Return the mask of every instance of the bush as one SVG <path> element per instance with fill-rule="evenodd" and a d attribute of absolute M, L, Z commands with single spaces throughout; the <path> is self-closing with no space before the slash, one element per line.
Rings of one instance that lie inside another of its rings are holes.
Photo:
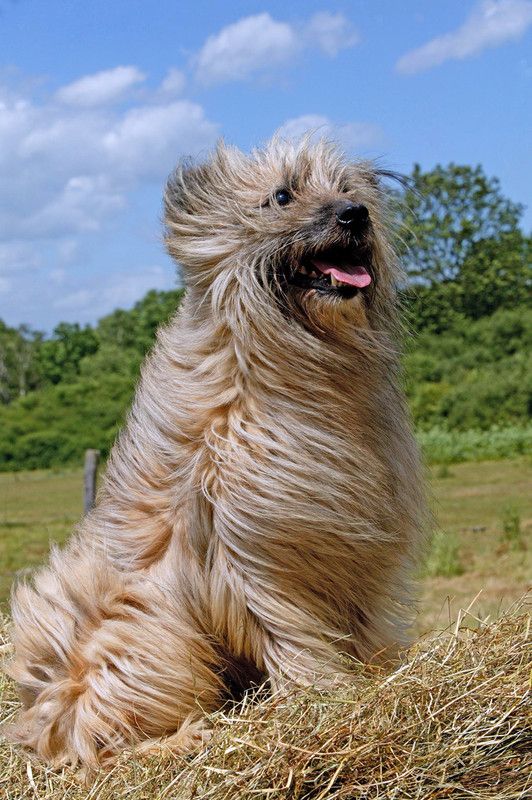
<path fill-rule="evenodd" d="M 524 549 L 524 542 L 521 524 L 521 518 L 517 509 L 512 506 L 507 506 L 503 509 L 502 516 L 502 540 L 506 543 L 513 549 L 517 550 Z"/>
<path fill-rule="evenodd" d="M 472 321 L 456 313 L 445 320 L 440 314 L 438 331 L 425 319 L 423 332 L 407 340 L 404 361 L 404 381 L 415 425 L 428 460 L 432 462 L 490 459 L 518 455 L 531 444 L 530 421 L 532 410 L 532 310 L 523 307 L 513 310 L 499 310 L 490 317 Z M 28 374 L 25 386 L 29 389 L 24 396 L 14 397 L 13 379 L 4 386 L 5 405 L 0 405 L 0 470 L 19 469 L 79 461 L 85 448 L 96 447 L 106 456 L 130 404 L 142 358 L 153 343 L 156 328 L 173 314 L 183 294 L 177 290 L 170 292 L 150 292 L 129 311 L 119 310 L 101 320 L 93 331 L 73 325 L 59 325 L 52 339 L 43 341 L 35 336 L 30 343 L 42 360 L 47 356 L 47 385 L 35 390 Z M 3 337 L 19 341 L 19 349 L 28 344 L 20 333 L 5 329 Z M 429 302 L 431 290 L 418 288 L 417 303 Z M 46 436 L 28 440 L 26 436 L 45 432 Z M 452 292 L 449 287 L 439 286 L 438 293 Z M 34 441 L 35 452 L 29 452 Z"/>
<path fill-rule="evenodd" d="M 32 469 L 47 468 L 70 462 L 78 455 L 76 441 L 61 432 L 44 430 L 24 435 L 18 439 L 13 450 L 13 462 L 18 465 L 24 465 L 24 469 Z"/>
<path fill-rule="evenodd" d="M 495 427 L 487 431 L 476 430 L 462 431 L 451 431 L 436 427 L 426 431 L 419 431 L 417 435 L 425 458 L 428 463 L 443 463 L 447 464 L 468 461 L 493 460 L 517 456 L 530 451 L 532 447 L 532 425 L 524 428 L 517 427 L 499 428 Z"/>
<path fill-rule="evenodd" d="M 431 548 L 425 566 L 425 574 L 431 577 L 441 576 L 444 577 L 453 577 L 462 574 L 463 570 L 459 555 L 459 545 L 456 536 L 450 532 L 439 531 L 434 534 L 432 539 Z"/>
<path fill-rule="evenodd" d="M 494 427 L 524 426 L 529 422 L 532 408 L 532 311 L 520 309 L 515 311 L 500 311 L 489 318 L 457 325 L 445 334 L 437 336 L 426 332 L 409 341 L 404 359 L 405 386 L 416 426 L 427 431 L 435 427 L 463 431 L 474 429 L 487 431 Z"/>
<path fill-rule="evenodd" d="M 59 384 L 37 392 L 31 398 L 22 398 L 5 407 L 0 407 L 0 471 L 42 468 L 63 464 L 80 463 L 86 448 L 99 448 L 103 457 L 107 456 L 129 406 L 134 388 L 134 378 L 130 375 L 102 374 L 98 379 L 92 376 L 80 377 L 75 383 Z"/>

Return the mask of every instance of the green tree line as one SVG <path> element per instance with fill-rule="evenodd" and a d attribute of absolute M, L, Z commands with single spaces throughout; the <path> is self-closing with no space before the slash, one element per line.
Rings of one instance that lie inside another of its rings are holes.
<path fill-rule="evenodd" d="M 520 228 L 523 208 L 503 195 L 498 179 L 486 177 L 481 167 L 450 165 L 423 172 L 417 164 L 394 202 L 396 246 L 407 273 L 402 296 L 409 331 L 405 341 L 404 380 L 415 423 L 421 434 L 434 441 L 444 432 L 487 431 L 528 426 L 532 410 L 532 240 Z M 150 291 L 130 310 L 116 310 L 91 327 L 61 322 L 49 337 L 26 326 L 12 329 L 0 321 L 0 470 L 29 469 L 79 462 L 86 447 L 97 447 L 106 456 L 130 404 L 141 362 L 153 343 L 157 327 L 169 319 L 181 301 L 182 290 L 164 292 Z M 514 433 L 512 441 L 524 440 Z"/>

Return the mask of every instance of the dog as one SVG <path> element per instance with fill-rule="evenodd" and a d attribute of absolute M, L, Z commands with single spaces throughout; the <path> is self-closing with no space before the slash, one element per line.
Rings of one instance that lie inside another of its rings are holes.
<path fill-rule="evenodd" d="M 18 684 L 22 705 L 12 736 L 53 765 L 80 764 L 89 770 L 110 762 L 123 748 L 189 750 L 209 736 L 206 716 L 235 694 L 266 680 L 274 690 L 291 685 L 329 687 L 347 679 L 354 661 L 391 662 L 408 639 L 416 565 L 424 535 L 424 497 L 419 457 L 400 383 L 397 287 L 401 274 L 390 242 L 386 183 L 373 162 L 350 162 L 333 144 L 306 139 L 296 144 L 277 139 L 249 155 L 221 143 L 205 163 L 181 165 L 169 180 L 164 198 L 167 249 L 182 267 L 187 292 L 176 317 L 158 332 L 157 343 L 145 363 L 130 415 L 111 453 L 96 507 L 84 518 L 65 549 L 53 551 L 48 565 L 15 587 L 12 600 L 14 655 L 9 671 Z"/>

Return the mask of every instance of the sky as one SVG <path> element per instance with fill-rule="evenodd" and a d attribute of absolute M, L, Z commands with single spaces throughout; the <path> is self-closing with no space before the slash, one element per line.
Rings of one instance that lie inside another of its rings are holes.
<path fill-rule="evenodd" d="M 129 307 L 148 290 L 174 288 L 179 277 L 162 244 L 161 199 L 166 177 L 182 157 L 204 158 L 219 137 L 247 151 L 264 142 L 278 129 L 291 138 L 310 128 L 338 140 L 350 155 L 377 158 L 382 165 L 408 173 L 416 161 L 426 170 L 440 163 L 481 164 L 488 175 L 499 177 L 504 194 L 528 206 L 522 223 L 528 232 L 532 223 L 532 0 L 350 0 L 280 2 L 175 0 L 0 0 L 0 318 L 10 325 L 26 324 L 49 333 L 59 321 L 91 323 L 118 307 Z"/>

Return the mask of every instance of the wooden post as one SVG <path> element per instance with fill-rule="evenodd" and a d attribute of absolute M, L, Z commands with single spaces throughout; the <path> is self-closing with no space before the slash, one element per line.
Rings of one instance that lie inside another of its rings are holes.
<path fill-rule="evenodd" d="M 95 503 L 97 470 L 99 460 L 100 450 L 89 449 L 85 452 L 84 475 L 84 514 L 87 514 L 93 507 Z"/>

